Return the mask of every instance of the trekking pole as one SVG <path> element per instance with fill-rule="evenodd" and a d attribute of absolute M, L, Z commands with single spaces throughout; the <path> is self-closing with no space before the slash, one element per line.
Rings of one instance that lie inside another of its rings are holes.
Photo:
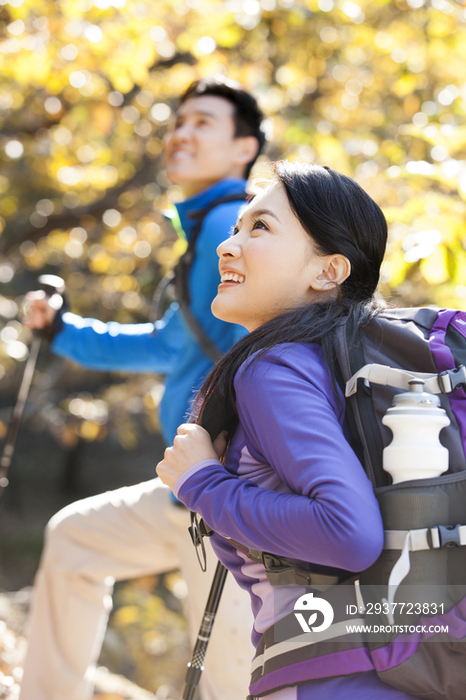
<path fill-rule="evenodd" d="M 213 625 L 217 612 L 228 571 L 220 562 L 218 562 L 212 583 L 209 595 L 193 652 L 191 660 L 188 664 L 185 679 L 185 684 L 182 696 L 182 700 L 193 700 L 195 692 L 199 683 L 201 675 L 204 669 L 203 664 Z"/>
<path fill-rule="evenodd" d="M 35 332 L 31 345 L 28 358 L 21 382 L 15 406 L 14 407 L 2 454 L 0 461 L 0 500 L 9 482 L 7 475 L 12 461 L 18 434 L 22 418 L 32 381 L 43 336 L 41 332 Z M 56 295 L 61 295 L 64 290 L 64 281 L 58 276 L 45 274 L 38 278 L 41 288 L 45 291 L 47 298 Z"/>

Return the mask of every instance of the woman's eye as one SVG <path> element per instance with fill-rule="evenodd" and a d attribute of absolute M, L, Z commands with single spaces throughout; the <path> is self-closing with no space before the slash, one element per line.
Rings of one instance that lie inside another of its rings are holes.
<path fill-rule="evenodd" d="M 255 219 L 251 221 L 251 229 L 250 227 L 251 232 L 255 230 L 269 230 L 267 226 L 264 221 L 260 220 L 255 220 Z M 238 225 L 230 227 L 229 236 L 233 236 L 239 233 L 240 227 Z"/>
<path fill-rule="evenodd" d="M 268 230 L 268 228 L 266 224 L 261 220 L 253 220 L 252 223 L 252 230 L 262 229 L 264 230 Z"/>

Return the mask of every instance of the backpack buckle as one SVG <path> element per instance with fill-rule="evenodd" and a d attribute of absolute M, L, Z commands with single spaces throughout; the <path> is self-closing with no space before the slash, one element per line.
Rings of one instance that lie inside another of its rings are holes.
<path fill-rule="evenodd" d="M 446 370 L 439 374 L 439 383 L 442 393 L 449 393 L 455 390 L 458 386 L 466 384 L 466 368 L 463 364 L 453 370 Z"/>
<path fill-rule="evenodd" d="M 461 546 L 460 534 L 459 530 L 460 526 L 459 524 L 455 526 L 438 526 L 437 528 L 439 536 L 440 548 L 450 548 L 457 547 Z"/>
<path fill-rule="evenodd" d="M 308 586 L 310 583 L 309 573 L 297 566 L 293 566 L 290 562 L 288 562 L 277 555 L 273 555 L 262 551 L 262 562 L 266 571 L 266 577 L 271 586 L 297 585 Z"/>
<path fill-rule="evenodd" d="M 271 570 L 278 567 L 283 566 L 283 562 L 281 558 L 277 555 L 273 555 L 266 552 L 262 552 L 262 562 L 266 571 Z"/>

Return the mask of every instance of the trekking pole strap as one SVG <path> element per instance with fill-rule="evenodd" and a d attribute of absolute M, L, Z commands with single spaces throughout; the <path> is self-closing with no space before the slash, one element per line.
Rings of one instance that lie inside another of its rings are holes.
<path fill-rule="evenodd" d="M 417 372 L 411 372 L 404 370 L 393 368 L 386 365 L 374 364 L 367 364 L 354 374 L 346 384 L 346 389 L 345 394 L 348 397 L 356 393 L 358 379 L 363 379 L 369 382 L 384 386 L 392 386 L 407 391 L 410 389 L 409 382 L 415 379 L 422 379 L 424 382 L 424 391 L 434 394 L 448 393 L 458 386 L 459 382 L 453 387 L 453 383 L 448 372 L 440 374 L 442 375 Z M 460 366 L 459 370 L 464 382 L 466 382 L 466 368 Z"/>
<path fill-rule="evenodd" d="M 326 587 L 340 583 L 342 579 L 336 575 L 310 571 L 301 567 L 294 562 L 284 557 L 252 549 L 228 537 L 228 542 L 248 556 L 251 560 L 264 566 L 269 583 L 273 586 L 293 585 Z M 203 542 L 203 537 L 210 537 L 214 531 L 208 526 L 202 518 L 198 519 L 197 514 L 191 512 L 191 525 L 188 529 L 197 554 L 201 568 L 204 572 L 206 563 Z"/>

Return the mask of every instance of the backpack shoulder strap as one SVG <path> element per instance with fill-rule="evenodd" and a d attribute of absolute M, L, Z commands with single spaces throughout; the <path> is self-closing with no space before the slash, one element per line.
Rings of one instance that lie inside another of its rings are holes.
<path fill-rule="evenodd" d="M 203 352 L 215 363 L 220 359 L 223 353 L 216 346 L 193 313 L 190 305 L 189 274 L 194 261 L 195 247 L 206 216 L 214 209 L 222 204 L 239 201 L 245 201 L 248 195 L 244 191 L 216 199 L 208 206 L 191 214 L 196 221 L 191 234 L 187 250 L 180 259 L 175 269 L 175 295 L 181 312 L 192 333 L 196 339 Z"/>
<path fill-rule="evenodd" d="M 192 229 L 187 251 L 182 257 L 181 259 L 186 258 L 188 251 L 194 252 L 195 247 L 205 219 L 208 214 L 220 205 L 235 202 L 245 201 L 249 196 L 245 190 L 234 194 L 228 195 L 218 198 L 205 207 L 201 209 L 191 212 L 189 216 L 195 223 Z"/>
<path fill-rule="evenodd" d="M 374 487 L 383 486 L 388 483 L 387 473 L 383 471 L 382 464 L 383 449 L 384 445 L 375 413 L 373 408 L 370 390 L 365 387 L 348 397 L 346 401 L 348 423 L 352 434 L 353 440 L 362 447 L 363 461 L 366 472 Z M 350 344 L 349 339 L 352 335 L 351 321 L 347 317 L 337 329 L 336 336 L 336 342 L 337 364 L 345 383 L 366 365 L 362 343 Z"/>

